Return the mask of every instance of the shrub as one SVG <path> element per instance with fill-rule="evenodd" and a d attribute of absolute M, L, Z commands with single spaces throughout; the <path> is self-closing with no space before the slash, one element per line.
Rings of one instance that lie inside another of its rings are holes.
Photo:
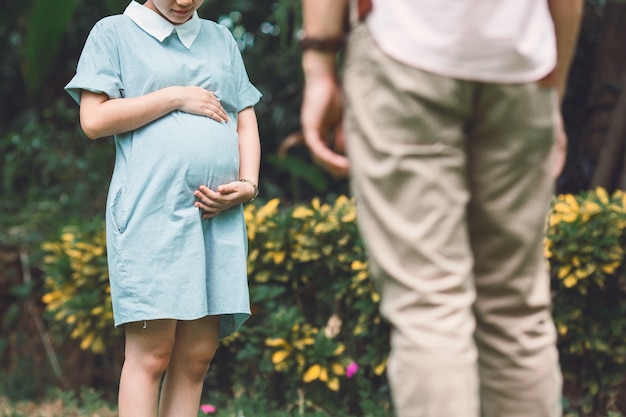
<path fill-rule="evenodd" d="M 233 371 L 239 381 L 262 381 L 261 385 L 249 387 L 251 394 L 261 389 L 278 402 L 296 402 L 299 396 L 322 408 L 335 408 L 340 404 L 354 415 L 363 415 L 366 408 L 370 415 L 376 415 L 376 409 L 384 416 L 389 402 L 384 375 L 388 345 L 388 330 L 378 314 L 378 295 L 368 278 L 365 249 L 357 231 L 355 206 L 351 199 L 341 195 L 330 205 L 315 199 L 310 203 L 279 209 L 279 200 L 272 200 L 262 207 L 248 206 L 245 211 L 250 242 L 249 273 L 253 315 L 248 325 L 244 326 L 230 346 L 238 365 Z"/>
<path fill-rule="evenodd" d="M 365 250 L 358 234 L 354 202 L 342 195 L 329 205 L 315 199 L 308 205 L 279 208 L 279 200 L 274 199 L 261 206 L 247 205 L 245 215 L 248 226 L 249 252 L 248 268 L 253 316 L 236 335 L 224 341 L 220 354 L 223 358 L 212 367 L 208 382 L 251 396 L 265 395 L 278 404 L 288 406 L 302 402 L 318 408 L 333 407 L 340 403 L 358 414 L 362 407 L 379 411 L 383 416 L 388 406 L 388 395 L 384 375 L 388 342 L 387 330 L 378 313 L 378 296 L 368 277 Z M 65 228 L 58 241 L 44 243 L 43 248 L 46 252 L 43 268 L 46 276 L 44 301 L 58 332 L 80 339 L 82 348 L 101 354 L 120 341 L 120 333 L 112 328 L 112 314 L 106 266 L 102 220 L 98 220 L 84 228 L 70 226 Z"/>
<path fill-rule="evenodd" d="M 96 353 L 103 353 L 115 343 L 120 342 L 121 333 L 112 327 L 113 317 L 108 279 L 107 261 L 105 254 L 105 235 L 102 220 L 98 220 L 81 228 L 74 226 L 65 227 L 58 241 L 43 243 L 42 248 L 45 252 L 42 268 L 46 276 L 44 284 L 47 291 L 42 298 L 52 316 L 53 332 L 62 337 L 69 333 L 72 339 L 79 339 L 83 350 L 90 350 Z"/>
<path fill-rule="evenodd" d="M 551 268 L 555 320 L 559 334 L 559 347 L 569 403 L 571 408 L 585 415 L 592 411 L 599 411 L 614 404 L 616 387 L 624 380 L 626 352 L 626 305 L 623 301 L 624 295 L 623 263 L 626 240 L 626 194 L 620 190 L 609 196 L 604 189 L 599 188 L 579 195 L 560 195 L 554 201 L 545 249 Z"/>
<path fill-rule="evenodd" d="M 281 207 L 278 198 L 260 205 L 248 205 L 245 210 L 249 242 L 248 270 L 253 315 L 238 333 L 225 340 L 207 380 L 207 388 L 217 387 L 222 393 L 228 386 L 235 396 L 265 399 L 278 407 L 288 408 L 307 406 L 317 410 L 344 410 L 347 415 L 389 415 L 390 404 L 385 372 L 388 347 L 388 328 L 378 313 L 378 295 L 368 277 L 365 247 L 358 234 L 354 201 L 340 195 L 329 204 L 315 198 L 309 204 Z M 617 385 L 623 381 L 626 342 L 623 337 L 626 326 L 626 308 L 621 301 L 624 289 L 622 280 L 626 219 L 626 194 L 620 191 L 610 196 L 602 188 L 577 195 L 560 195 L 555 198 L 548 224 L 545 252 L 550 265 L 554 295 L 554 315 L 559 335 L 559 347 L 566 384 L 566 408 L 570 414 L 612 411 Z M 101 223 L 85 229 L 67 228 L 58 242 L 47 243 L 45 247 L 49 254 L 45 264 L 48 310 L 80 339 L 84 348 L 98 351 L 116 340 L 111 323 L 111 311 L 103 252 L 104 238 Z"/>

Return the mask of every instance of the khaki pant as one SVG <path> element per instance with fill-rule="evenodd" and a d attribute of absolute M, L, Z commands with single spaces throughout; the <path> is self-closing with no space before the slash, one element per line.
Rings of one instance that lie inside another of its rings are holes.
<path fill-rule="evenodd" d="M 560 415 L 561 376 L 555 344 L 556 334 L 550 311 L 549 277 L 542 247 L 546 215 L 553 190 L 552 153 L 557 106 L 555 92 L 532 84 L 501 85 L 449 79 L 406 66 L 388 57 L 377 48 L 365 27 L 360 25 L 353 31 L 348 48 L 344 80 L 347 110 L 345 120 L 354 191 L 359 209 L 359 224 L 369 251 L 372 275 L 382 296 L 381 312 L 392 323 L 391 346 L 388 373 L 398 417 L 552 417 Z"/>

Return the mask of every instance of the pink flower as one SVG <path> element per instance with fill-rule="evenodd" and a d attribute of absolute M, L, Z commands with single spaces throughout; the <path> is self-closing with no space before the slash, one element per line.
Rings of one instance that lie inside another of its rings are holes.
<path fill-rule="evenodd" d="M 200 407 L 201 411 L 205 414 L 215 414 L 216 412 L 216 407 L 210 404 L 202 404 Z"/>
<path fill-rule="evenodd" d="M 346 368 L 346 377 L 348 378 L 352 378 L 358 371 L 359 367 L 356 362 L 352 361 Z"/>

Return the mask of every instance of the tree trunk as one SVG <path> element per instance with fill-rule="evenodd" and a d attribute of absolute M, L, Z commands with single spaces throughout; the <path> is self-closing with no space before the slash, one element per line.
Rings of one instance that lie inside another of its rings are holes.
<path fill-rule="evenodd" d="M 626 115 L 626 98 L 622 92 L 626 90 L 626 54 L 624 48 L 626 44 L 626 2 L 609 1 L 603 11 L 602 24 L 590 89 L 586 106 L 586 121 L 582 132 L 581 145 L 581 150 L 591 161 L 593 168 L 593 173 L 589 187 L 602 186 L 611 191 L 620 186 L 624 187 L 624 183 L 620 184 L 620 178 L 624 177 L 624 142 L 626 138 L 624 132 L 624 119 Z"/>
<path fill-rule="evenodd" d="M 624 169 L 626 158 L 626 151 L 625 147 L 626 137 L 626 94 L 622 92 L 626 91 L 626 71 L 619 86 L 621 93 L 618 100 L 612 111 L 612 116 L 608 123 L 608 130 L 603 138 L 603 145 L 599 154 L 598 163 L 589 187 L 594 188 L 598 186 L 602 187 L 612 192 L 616 189 L 626 189 L 626 173 Z"/>

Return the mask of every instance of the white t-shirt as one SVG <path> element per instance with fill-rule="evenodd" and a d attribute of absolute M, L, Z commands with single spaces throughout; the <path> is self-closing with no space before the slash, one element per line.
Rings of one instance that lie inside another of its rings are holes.
<path fill-rule="evenodd" d="M 556 44 L 553 24 L 546 0 L 373 0 L 373 9 L 367 19 L 367 24 L 375 40 L 382 50 L 395 59 L 412 66 L 444 76 L 468 80 L 509 83 L 534 82 L 550 72 L 556 64 Z"/>

